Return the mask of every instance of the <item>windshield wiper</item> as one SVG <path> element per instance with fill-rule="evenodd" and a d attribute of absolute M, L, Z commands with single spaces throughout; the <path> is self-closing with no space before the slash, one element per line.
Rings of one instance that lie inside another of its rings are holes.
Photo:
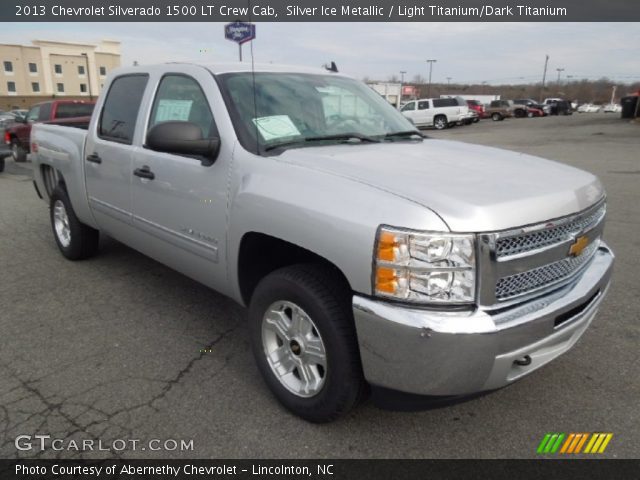
<path fill-rule="evenodd" d="M 326 136 L 307 137 L 297 140 L 273 144 L 265 147 L 263 151 L 268 151 L 283 147 L 305 145 L 303 144 L 309 143 L 334 140 L 345 141 L 350 141 L 354 140 L 358 143 L 366 142 L 373 143 L 378 143 L 381 141 L 372 137 L 357 133 L 344 133 L 346 134 L 324 135 Z"/>
<path fill-rule="evenodd" d="M 426 137 L 426 136 L 418 131 L 414 130 L 409 130 L 411 131 L 402 131 L 390 133 L 384 135 L 383 139 L 389 139 L 406 137 L 410 138 L 413 137 L 417 137 L 421 140 Z"/>

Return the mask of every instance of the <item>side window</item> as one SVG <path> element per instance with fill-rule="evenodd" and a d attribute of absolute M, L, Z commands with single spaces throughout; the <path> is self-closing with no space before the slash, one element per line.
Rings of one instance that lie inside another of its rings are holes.
<path fill-rule="evenodd" d="M 415 110 L 416 102 L 410 102 L 408 103 L 402 107 L 401 111 L 411 111 Z"/>
<path fill-rule="evenodd" d="M 419 101 L 418 104 L 418 110 L 424 110 L 429 109 L 429 102 L 427 101 Z"/>
<path fill-rule="evenodd" d="M 103 139 L 127 144 L 132 144 L 136 121 L 142 98 L 148 81 L 148 75 L 127 75 L 116 78 L 111 84 L 102 110 L 98 127 L 98 136 Z"/>
<path fill-rule="evenodd" d="M 30 109 L 28 113 L 26 118 L 27 122 L 32 123 L 38 120 L 40 115 L 40 106 L 34 106 L 34 107 Z"/>
<path fill-rule="evenodd" d="M 52 103 L 44 103 L 40 105 L 39 121 L 47 121 L 51 119 L 51 117 Z"/>
<path fill-rule="evenodd" d="M 148 129 L 152 128 L 156 124 L 168 121 L 187 121 L 198 125 L 202 131 L 203 138 L 208 138 L 217 135 L 217 131 L 211 111 L 205 95 L 197 81 L 190 77 L 183 75 L 171 74 L 163 77 L 159 85 L 153 104 Z"/>

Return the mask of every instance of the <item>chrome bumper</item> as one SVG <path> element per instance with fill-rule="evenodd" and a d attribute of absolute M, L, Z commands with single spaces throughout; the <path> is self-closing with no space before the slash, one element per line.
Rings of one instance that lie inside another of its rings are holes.
<path fill-rule="evenodd" d="M 353 297 L 353 309 L 364 373 L 368 382 L 374 385 L 404 392 L 426 395 L 463 395 L 500 388 L 532 372 L 570 349 L 589 326 L 608 288 L 615 256 L 603 242 L 589 264 L 575 280 L 553 292 L 528 301 L 499 310 L 482 310 L 447 312 L 404 307 L 359 296 Z"/>

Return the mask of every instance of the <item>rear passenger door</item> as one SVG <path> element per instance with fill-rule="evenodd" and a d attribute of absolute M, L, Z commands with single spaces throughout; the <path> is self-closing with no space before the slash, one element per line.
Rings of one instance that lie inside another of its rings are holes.
<path fill-rule="evenodd" d="M 151 150 L 144 145 L 137 153 L 132 166 L 134 174 L 132 188 L 133 210 L 133 221 L 139 240 L 139 249 L 148 255 L 208 285 L 220 288 L 220 282 L 225 282 L 224 257 L 224 244 L 226 228 L 226 206 L 228 159 L 221 153 L 213 164 L 207 159 L 192 155 L 168 153 Z M 190 122 L 201 128 L 203 138 L 220 137 L 213 113 L 213 101 L 204 93 L 213 91 L 217 87 L 212 76 L 203 69 L 185 69 L 187 73 L 166 73 L 159 78 L 144 127 L 145 137 L 154 126 L 167 121 Z"/>
<path fill-rule="evenodd" d="M 109 87 L 97 121 L 92 124 L 85 150 L 85 172 L 89 203 L 95 219 L 100 228 L 121 241 L 129 242 L 132 227 L 131 194 L 133 151 L 134 135 L 142 101 L 148 81 L 148 74 L 125 74 L 114 79 Z"/>

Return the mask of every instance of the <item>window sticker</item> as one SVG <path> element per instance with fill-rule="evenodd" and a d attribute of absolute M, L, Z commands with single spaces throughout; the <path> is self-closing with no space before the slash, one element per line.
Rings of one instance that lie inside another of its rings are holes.
<path fill-rule="evenodd" d="M 288 115 L 276 115 L 274 116 L 262 117 L 253 119 L 254 123 L 265 140 L 266 141 L 273 139 L 300 135 L 300 132 L 293 123 Z"/>
<path fill-rule="evenodd" d="M 192 100 L 183 100 L 161 99 L 158 104 L 155 118 L 155 122 L 174 121 L 188 121 L 190 117 L 190 113 L 193 102 Z"/>

